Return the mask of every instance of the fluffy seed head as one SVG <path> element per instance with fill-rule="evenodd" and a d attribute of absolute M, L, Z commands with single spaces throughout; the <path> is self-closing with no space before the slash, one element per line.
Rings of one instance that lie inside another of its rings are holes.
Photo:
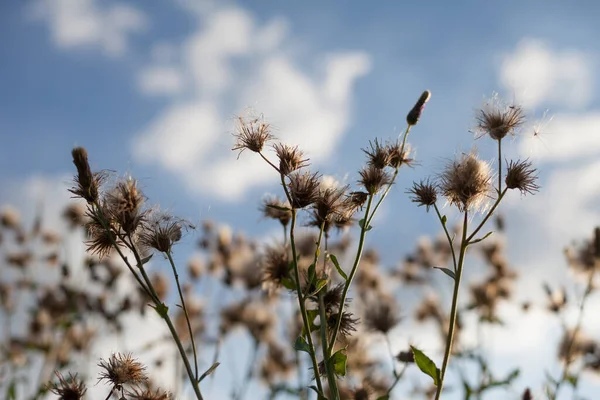
<path fill-rule="evenodd" d="M 395 168 L 399 168 L 403 165 L 411 166 L 413 162 L 411 155 L 410 144 L 405 144 L 403 149 L 402 143 L 398 142 L 388 143 L 385 148 L 389 155 L 389 159 L 388 166 Z"/>
<path fill-rule="evenodd" d="M 132 400 L 169 400 L 171 397 L 169 393 L 161 389 L 152 390 L 148 388 L 143 389 L 135 388 L 130 392 L 128 392 L 128 398 Z"/>
<path fill-rule="evenodd" d="M 133 358 L 131 354 L 124 354 L 118 353 L 113 355 L 106 361 L 101 359 L 100 363 L 97 365 L 103 370 L 99 376 L 99 381 L 105 380 L 116 386 L 121 386 L 125 384 L 136 384 L 144 382 L 148 379 L 145 371 L 145 367 L 139 362 Z"/>
<path fill-rule="evenodd" d="M 478 111 L 476 119 L 477 119 L 476 132 L 479 138 L 487 134 L 494 140 L 500 140 L 510 134 L 514 134 L 516 130 L 524 124 L 525 120 L 523 109 L 517 105 L 508 105 L 501 101 L 496 93 L 490 100 L 485 103 L 484 107 Z"/>
<path fill-rule="evenodd" d="M 232 149 L 233 150 L 239 150 L 238 158 L 245 149 L 255 152 L 261 152 L 266 142 L 274 138 L 274 137 L 271 133 L 270 125 L 261 118 L 244 119 L 244 117 L 240 116 L 236 127 L 237 134 L 235 134 L 236 139 L 236 143 Z"/>
<path fill-rule="evenodd" d="M 362 169 L 359 173 L 361 177 L 358 184 L 361 184 L 370 195 L 373 195 L 380 191 L 384 185 L 391 183 L 391 176 L 385 170 L 377 168 L 372 165 L 368 165 Z"/>
<path fill-rule="evenodd" d="M 107 194 L 105 203 L 108 216 L 117 223 L 120 228 L 127 234 L 134 233 L 144 219 L 145 213 L 141 210 L 145 200 L 145 196 L 139 188 L 135 179 L 129 177 L 117 183 L 115 187 Z"/>
<path fill-rule="evenodd" d="M 413 186 L 407 193 L 412 194 L 411 199 L 413 202 L 418 203 L 418 206 L 425 206 L 427 211 L 429 211 L 430 206 L 434 206 L 437 200 L 437 186 L 428 180 L 423 180 L 418 183 L 414 181 Z"/>
<path fill-rule="evenodd" d="M 58 383 L 53 383 L 49 386 L 49 390 L 53 393 L 59 396 L 59 400 L 78 400 L 83 399 L 85 394 L 87 390 L 84 383 L 77 376 L 77 374 L 73 375 L 70 372 L 68 377 L 63 377 L 59 372 L 55 372 L 58 379 Z"/>
<path fill-rule="evenodd" d="M 537 179 L 536 170 L 532 167 L 532 163 L 527 160 L 519 161 L 513 161 L 511 160 L 508 166 L 505 181 L 508 189 L 518 189 L 523 194 L 530 193 L 528 194 L 533 194 L 539 190 L 539 187 L 536 183 Z"/>
<path fill-rule="evenodd" d="M 273 147 L 279 160 L 279 172 L 284 175 L 289 175 L 290 173 L 308 165 L 308 159 L 303 159 L 303 152 L 298 149 L 298 146 L 291 146 L 280 143 L 275 143 Z"/>
<path fill-rule="evenodd" d="M 483 205 L 491 189 L 490 183 L 492 178 L 489 164 L 477 158 L 476 154 L 470 153 L 468 154 L 462 154 L 460 158 L 448 164 L 440 176 L 440 181 L 439 185 L 441 193 L 445 196 L 449 203 L 456 206 L 461 212 L 470 209 L 477 209 Z"/>
<path fill-rule="evenodd" d="M 376 138 L 374 142 L 369 141 L 370 149 L 361 149 L 367 155 L 368 161 L 367 160 L 368 165 L 372 166 L 379 169 L 382 169 L 389 165 L 391 161 L 391 156 L 387 150 L 387 148 L 380 143 Z"/>
<path fill-rule="evenodd" d="M 400 322 L 396 305 L 391 298 L 385 297 L 378 300 L 373 306 L 368 308 L 369 311 L 365 314 L 365 326 L 370 330 L 386 334 Z"/>
<path fill-rule="evenodd" d="M 411 109 L 406 118 L 408 125 L 413 126 L 417 124 L 420 118 L 423 111 L 425 105 L 429 100 L 431 96 L 431 92 L 427 90 L 422 93 L 420 97 L 412 109 Z"/>
<path fill-rule="evenodd" d="M 165 253 L 170 251 L 173 245 L 181 239 L 183 230 L 194 229 L 193 225 L 186 221 L 175 217 L 164 212 L 156 211 L 151 214 L 148 221 L 145 222 L 141 233 L 139 239 L 140 244 L 145 248 L 154 249 Z"/>
<path fill-rule="evenodd" d="M 353 318 L 353 314 L 349 312 L 343 311 L 342 313 L 339 331 L 340 336 L 343 338 L 350 336 L 354 332 L 356 331 L 356 325 L 359 320 L 358 318 Z M 339 313 L 332 313 L 328 318 L 327 322 L 329 328 L 331 332 L 335 329 L 336 324 L 339 317 Z"/>
<path fill-rule="evenodd" d="M 329 187 L 325 189 L 320 189 L 315 202 L 313 203 L 311 217 L 308 225 L 319 227 L 325 223 L 324 231 L 328 232 L 337 216 L 342 214 L 345 209 L 343 206 L 344 196 L 348 187 L 343 187 L 337 188 L 333 187 Z"/>
<path fill-rule="evenodd" d="M 304 173 L 297 172 L 290 175 L 289 178 L 288 188 L 292 203 L 291 205 L 293 209 L 302 209 L 312 204 L 316 201 L 319 194 L 319 187 L 320 185 L 318 173 L 312 174 L 308 171 Z"/>

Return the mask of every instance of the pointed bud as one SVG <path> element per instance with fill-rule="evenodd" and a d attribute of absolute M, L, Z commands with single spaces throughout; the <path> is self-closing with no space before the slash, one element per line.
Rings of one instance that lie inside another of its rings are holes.
<path fill-rule="evenodd" d="M 422 94 L 418 100 L 415 105 L 408 114 L 406 119 L 409 126 L 413 126 L 417 124 L 420 118 L 425 105 L 429 100 L 431 96 L 431 92 L 427 90 L 422 93 Z"/>

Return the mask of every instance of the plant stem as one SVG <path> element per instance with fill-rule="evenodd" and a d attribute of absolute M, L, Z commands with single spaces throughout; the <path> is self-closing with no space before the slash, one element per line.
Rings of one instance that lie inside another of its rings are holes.
<path fill-rule="evenodd" d="M 465 209 L 464 215 L 461 244 L 457 268 L 456 272 L 450 318 L 445 352 L 436 393 L 435 400 L 439 400 L 443 389 L 443 385 L 446 371 L 451 354 L 453 342 L 457 316 L 459 288 L 463 269 L 465 255 L 468 245 L 467 237 L 468 217 L 468 213 Z"/>
<path fill-rule="evenodd" d="M 502 189 L 502 167 L 501 148 L 501 142 L 502 138 L 498 139 L 498 193 L 501 193 Z"/>
<path fill-rule="evenodd" d="M 434 203 L 434 208 L 439 219 L 442 225 L 448 241 L 452 256 L 454 272 L 456 273 L 457 266 L 457 262 L 453 243 L 453 239 L 451 237 L 449 233 L 445 222 L 444 222 L 440 212 L 437 206 L 438 205 Z"/>
<path fill-rule="evenodd" d="M 194 361 L 195 379 L 197 381 L 199 377 L 198 369 L 198 365 L 197 352 L 195 342 L 194 335 L 188 313 L 181 287 L 177 270 L 176 268 L 170 250 L 166 254 L 171 265 L 175 279 L 179 295 L 181 301 L 182 309 L 184 313 L 187 325 L 193 352 Z"/>
<path fill-rule="evenodd" d="M 339 391 L 337 385 L 336 377 L 329 363 L 329 360 L 331 355 L 328 349 L 327 334 L 327 318 L 325 310 L 325 306 L 323 296 L 323 290 L 320 290 L 318 294 L 319 305 L 321 341 L 325 367 L 330 391 L 333 397 L 331 400 L 339 400 L 340 398 Z"/>

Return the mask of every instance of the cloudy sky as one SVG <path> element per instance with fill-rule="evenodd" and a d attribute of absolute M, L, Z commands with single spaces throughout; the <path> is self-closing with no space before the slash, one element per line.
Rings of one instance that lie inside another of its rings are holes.
<path fill-rule="evenodd" d="M 73 171 L 69 151 L 75 144 L 87 147 L 93 168 L 130 173 L 139 179 L 151 200 L 190 220 L 214 219 L 255 234 L 266 234 L 272 227 L 261 220 L 256 208 L 265 192 L 277 192 L 277 179 L 269 167 L 252 154 L 231 152 L 236 115 L 264 115 L 282 141 L 299 145 L 311 159 L 314 168 L 343 182 L 354 183 L 363 159 L 361 150 L 372 138 L 395 138 L 404 127 L 405 115 L 425 88 L 433 92 L 422 119 L 409 137 L 420 165 L 404 171 L 382 210 L 371 238 L 389 264 L 411 249 L 419 236 L 438 231 L 433 217 L 411 204 L 404 192 L 411 182 L 438 171 L 449 159 L 476 146 L 484 158 L 492 158 L 495 150 L 484 137 L 473 143 L 474 111 L 494 92 L 525 107 L 531 119 L 521 136 L 511 143 L 507 156 L 530 157 L 540 170 L 541 193 L 525 199 L 513 192 L 502 207 L 507 219 L 511 261 L 521 269 L 520 287 L 537 294 L 542 279 L 559 281 L 566 275 L 561 249 L 573 239 L 585 237 L 599 221 L 600 131 L 599 70 L 600 4 L 593 1 L 514 1 L 492 2 L 485 6 L 472 1 L 376 2 L 319 2 L 152 0 L 142 2 L 101 0 L 2 1 L 0 13 L 0 202 L 27 207 L 42 200 L 49 213 L 69 198 L 65 189 Z M 518 323 L 523 345 L 501 350 L 498 358 L 508 363 L 525 350 L 531 354 L 521 386 L 540 387 L 544 362 L 551 360 L 537 336 L 556 340 L 556 326 L 534 316 Z M 593 394 L 600 386 L 592 378 L 584 389 Z"/>

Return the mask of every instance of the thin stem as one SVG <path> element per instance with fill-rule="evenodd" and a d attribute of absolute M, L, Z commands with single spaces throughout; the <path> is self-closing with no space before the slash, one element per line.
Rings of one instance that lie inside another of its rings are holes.
<path fill-rule="evenodd" d="M 443 385 L 446 371 L 451 354 L 456 323 L 459 289 L 463 268 L 465 255 L 468 245 L 467 235 L 468 219 L 468 213 L 465 209 L 464 215 L 461 244 L 457 269 L 455 276 L 455 280 L 448 333 L 446 343 L 446 347 L 438 385 L 436 393 L 435 400 L 439 400 L 443 389 Z"/>
<path fill-rule="evenodd" d="M 434 208 L 446 235 L 451 251 L 453 262 L 453 267 L 455 274 L 456 272 L 457 266 L 457 262 L 453 243 L 453 239 L 451 237 L 447 229 L 446 223 L 444 222 L 440 212 L 437 206 L 437 204 L 434 204 Z"/>
<path fill-rule="evenodd" d="M 366 233 L 369 226 L 367 221 L 373 200 L 373 195 L 369 195 L 365 212 L 364 222 L 361 228 L 356 256 L 353 266 L 344 286 L 340 303 L 340 309 L 338 313 L 338 316 L 335 327 L 332 334 L 332 339 L 329 345 L 328 353 L 331 354 L 337 338 L 340 329 L 344 305 L 345 304 L 348 291 L 357 272 L 365 242 Z"/>
<path fill-rule="evenodd" d="M 471 242 L 474 237 L 485 224 L 487 221 L 493 214 L 495 210 L 498 206 L 506 193 L 508 189 L 504 188 L 485 217 L 483 219 L 474 231 L 470 234 L 466 240 L 469 244 Z"/>
<path fill-rule="evenodd" d="M 199 377 L 198 368 L 198 364 L 197 353 L 194 336 L 186 305 L 185 300 L 181 287 L 177 270 L 170 251 L 169 250 L 166 254 L 171 265 L 173 272 L 175 278 L 176 284 L 184 313 L 187 325 L 193 352 L 195 373 L 194 377 L 197 382 Z"/>
<path fill-rule="evenodd" d="M 329 364 L 330 354 L 328 349 L 327 334 L 327 317 L 325 311 L 325 307 L 323 295 L 323 290 L 320 290 L 318 294 L 319 305 L 320 325 L 321 341 L 324 360 L 324 363 L 330 390 L 333 397 L 331 400 L 339 400 L 340 397 L 336 379 L 334 372 Z"/>
<path fill-rule="evenodd" d="M 392 391 L 399 382 L 402 377 L 407 369 L 408 365 L 408 363 L 404 363 L 404 365 L 402 369 L 399 373 L 395 375 L 395 379 L 393 383 L 390 387 L 386 393 L 386 395 L 390 395 Z"/>
<path fill-rule="evenodd" d="M 498 139 L 498 193 L 501 193 L 502 189 L 502 165 L 501 148 L 502 150 L 501 143 L 502 138 Z"/>

